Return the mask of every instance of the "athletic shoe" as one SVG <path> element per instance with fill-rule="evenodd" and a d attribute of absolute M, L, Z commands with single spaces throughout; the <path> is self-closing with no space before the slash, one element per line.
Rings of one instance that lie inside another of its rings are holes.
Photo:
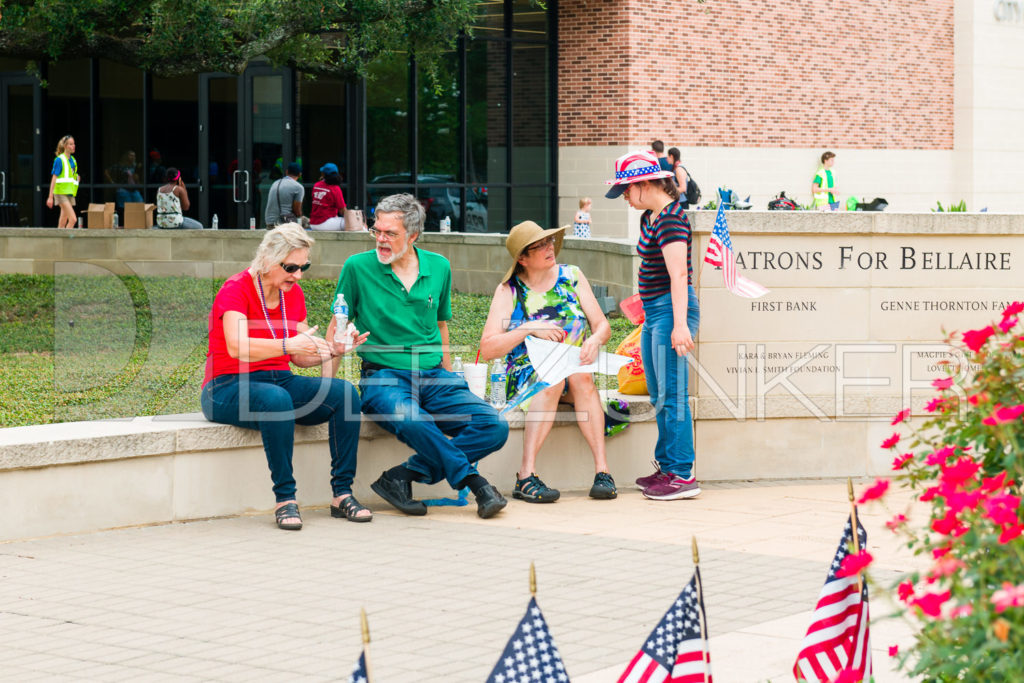
<path fill-rule="evenodd" d="M 644 497 L 654 500 L 676 500 L 696 497 L 702 492 L 695 477 L 687 479 L 669 473 L 664 480 L 653 485 L 643 491 Z"/>
<path fill-rule="evenodd" d="M 638 487 L 643 490 L 661 481 L 665 477 L 665 473 L 663 473 L 657 461 L 652 461 L 652 463 L 655 467 L 655 471 L 653 474 L 637 478 L 635 482 Z"/>

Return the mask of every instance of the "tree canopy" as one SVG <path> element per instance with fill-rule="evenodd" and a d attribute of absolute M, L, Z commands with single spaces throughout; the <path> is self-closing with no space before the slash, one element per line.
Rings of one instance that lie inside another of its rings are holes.
<path fill-rule="evenodd" d="M 307 73 L 348 77 L 364 74 L 368 62 L 394 52 L 409 52 L 428 65 L 453 44 L 461 31 L 468 29 L 475 15 L 477 0 L 0 0 L 0 54 L 36 62 L 84 57 L 102 57 L 164 76 L 216 71 L 240 73 L 251 59 L 265 55 L 273 64 L 290 66 Z"/>

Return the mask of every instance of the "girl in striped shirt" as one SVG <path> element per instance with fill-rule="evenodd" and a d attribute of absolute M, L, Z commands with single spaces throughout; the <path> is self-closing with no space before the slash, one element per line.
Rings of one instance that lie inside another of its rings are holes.
<path fill-rule="evenodd" d="M 631 207 L 642 211 L 638 252 L 641 259 L 638 282 L 645 313 L 645 320 L 641 338 L 641 350 L 649 394 L 655 407 L 659 435 L 655 450 L 655 473 L 635 480 L 646 497 L 655 500 L 673 500 L 696 497 L 701 492 L 694 473 L 695 456 L 692 417 L 688 397 L 688 370 L 687 355 L 693 351 L 699 322 L 699 307 L 696 292 L 692 284 L 692 238 L 690 226 L 672 172 L 662 170 L 656 157 L 651 152 L 635 152 L 616 159 L 616 178 L 607 182 L 613 186 L 606 194 L 607 198 L 623 197 Z"/>

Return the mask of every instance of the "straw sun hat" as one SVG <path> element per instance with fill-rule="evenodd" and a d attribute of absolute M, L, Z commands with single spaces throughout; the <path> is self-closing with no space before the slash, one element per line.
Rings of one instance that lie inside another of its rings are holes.
<path fill-rule="evenodd" d="M 545 239 L 550 236 L 554 236 L 554 244 L 555 256 L 559 253 L 562 246 L 565 227 L 545 230 L 533 221 L 525 221 L 513 227 L 506 238 L 506 249 L 513 258 L 513 262 L 501 281 L 506 282 L 512 277 L 519 258 L 527 247 Z"/>

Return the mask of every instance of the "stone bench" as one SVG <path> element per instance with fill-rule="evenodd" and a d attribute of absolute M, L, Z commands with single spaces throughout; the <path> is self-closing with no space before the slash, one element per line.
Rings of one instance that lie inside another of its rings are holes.
<path fill-rule="evenodd" d="M 209 422 L 199 413 L 115 420 L 63 423 L 0 429 L 0 498 L 5 501 L 4 523 L 0 526 L 0 541 L 20 538 L 224 516 L 272 509 L 274 502 L 269 474 L 259 432 Z M 566 490 L 587 490 L 593 481 L 592 457 L 571 416 L 563 411 L 545 444 L 539 460 L 541 473 L 549 485 Z M 628 397 L 633 407 L 633 425 L 608 441 L 608 462 L 620 489 L 630 485 L 638 473 L 649 470 L 657 434 L 648 397 Z M 330 500 L 327 425 L 296 428 L 294 462 L 300 506 L 326 506 Z M 377 509 L 389 507 L 368 488 L 383 470 L 405 460 L 412 451 L 378 426 L 364 419 L 360 434 L 360 446 L 354 493 L 361 501 Z M 507 445 L 480 462 L 480 471 L 505 493 L 510 495 L 521 458 L 524 414 L 514 410 L 509 419 L 511 430 Z M 415 495 L 429 498 L 455 495 L 445 483 L 430 487 L 418 486 Z"/>

